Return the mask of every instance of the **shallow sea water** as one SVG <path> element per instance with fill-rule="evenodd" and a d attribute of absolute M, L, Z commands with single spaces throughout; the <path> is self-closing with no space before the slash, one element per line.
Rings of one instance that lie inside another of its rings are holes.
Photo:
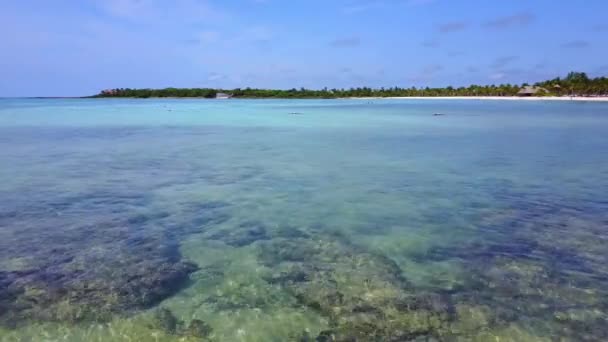
<path fill-rule="evenodd" d="M 608 103 L 428 100 L 258 100 L 0 99 L 0 341 L 595 341 L 608 340 Z"/>

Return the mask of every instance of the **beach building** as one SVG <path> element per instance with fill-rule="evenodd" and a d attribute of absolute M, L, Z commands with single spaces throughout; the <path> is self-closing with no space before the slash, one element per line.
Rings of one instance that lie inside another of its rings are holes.
<path fill-rule="evenodd" d="M 524 86 L 517 94 L 517 96 L 525 97 L 526 96 L 534 96 L 549 92 L 547 90 L 541 87 L 533 86 Z"/>
<path fill-rule="evenodd" d="M 217 93 L 216 95 L 216 99 L 227 99 L 232 98 L 232 94 L 222 93 Z"/>

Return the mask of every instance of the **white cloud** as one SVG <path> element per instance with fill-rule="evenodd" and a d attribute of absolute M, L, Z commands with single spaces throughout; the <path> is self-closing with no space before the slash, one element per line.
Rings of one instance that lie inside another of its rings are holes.
<path fill-rule="evenodd" d="M 353 3 L 349 5 L 342 8 L 342 12 L 349 14 L 364 12 L 375 9 L 397 5 L 401 4 L 405 4 L 409 6 L 420 6 L 430 4 L 435 2 L 437 0 L 383 0 L 385 1 L 377 0 L 368 0 L 365 1 Z"/>
<path fill-rule="evenodd" d="M 413 6 L 426 5 L 434 2 L 437 0 L 407 0 L 407 4 Z"/>
<path fill-rule="evenodd" d="M 138 23 L 151 23 L 155 24 L 162 21 L 168 21 L 180 23 L 194 23 L 205 22 L 205 23 L 222 21 L 229 17 L 227 13 L 211 5 L 210 1 L 200 0 L 175 0 L 171 1 L 153 0 L 90 0 L 99 8 L 108 15 Z"/>
<path fill-rule="evenodd" d="M 133 18 L 137 16 L 148 15 L 153 9 L 152 2 L 148 0 L 105 0 L 101 1 L 96 1 L 98 6 L 100 7 L 110 15 L 118 17 Z"/>
<path fill-rule="evenodd" d="M 227 77 L 226 75 L 219 73 L 213 72 L 208 75 L 207 80 L 211 82 L 222 80 L 226 79 Z"/>
<path fill-rule="evenodd" d="M 273 31 L 267 27 L 263 26 L 253 26 L 243 30 L 239 36 L 239 40 L 245 41 L 256 42 L 263 42 L 270 41 L 274 36 Z"/>
<path fill-rule="evenodd" d="M 417 82 L 427 82 L 431 80 L 440 72 L 445 68 L 441 65 L 437 64 L 431 64 L 424 66 L 418 73 L 410 77 L 410 81 Z"/>
<path fill-rule="evenodd" d="M 493 80 L 500 80 L 505 78 L 506 76 L 506 74 L 501 72 L 497 72 L 490 75 L 489 78 Z"/>
<path fill-rule="evenodd" d="M 384 3 L 383 3 L 379 1 L 371 1 L 363 3 L 352 4 L 343 8 L 342 10 L 344 13 L 351 14 L 363 12 L 384 6 Z"/>
<path fill-rule="evenodd" d="M 211 44 L 215 43 L 219 41 L 221 37 L 221 33 L 218 31 L 210 30 L 206 30 L 201 32 L 200 32 L 198 36 L 198 40 L 202 43 L 207 44 Z"/>

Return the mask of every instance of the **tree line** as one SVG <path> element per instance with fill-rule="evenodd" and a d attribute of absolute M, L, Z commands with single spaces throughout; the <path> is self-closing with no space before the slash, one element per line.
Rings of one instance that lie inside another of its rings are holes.
<path fill-rule="evenodd" d="M 589 78 L 584 72 L 570 72 L 564 79 L 558 77 L 554 79 L 536 83 L 535 85 L 544 88 L 548 94 L 556 96 L 608 96 L 608 78 L 606 77 Z"/>
<path fill-rule="evenodd" d="M 522 88 L 530 85 L 525 83 L 521 85 L 508 84 L 492 85 L 471 85 L 467 87 L 449 87 L 433 88 L 428 87 L 420 88 L 413 87 L 407 88 L 394 87 L 390 88 L 374 88 L 364 87 L 345 89 L 331 89 L 325 88 L 318 90 L 314 90 L 302 88 L 285 90 L 281 89 L 265 89 L 247 88 L 225 89 L 201 88 L 182 88 L 142 89 L 120 88 L 105 90 L 92 97 L 104 97 L 157 98 L 170 97 L 215 98 L 217 94 L 224 93 L 236 98 L 337 98 L 360 97 L 405 97 L 470 96 L 515 96 Z M 590 78 L 583 72 L 571 72 L 564 78 L 557 78 L 533 84 L 537 91 L 533 96 L 608 96 L 608 78 L 604 77 Z"/>

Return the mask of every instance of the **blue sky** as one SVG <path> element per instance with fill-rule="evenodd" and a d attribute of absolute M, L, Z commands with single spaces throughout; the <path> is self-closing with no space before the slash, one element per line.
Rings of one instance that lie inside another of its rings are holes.
<path fill-rule="evenodd" d="M 608 1 L 524 0 L 495 1 L 477 0 L 166 0 L 1 0 L 0 5 L 0 96 L 64 96 L 93 94 L 104 88 L 125 87 L 229 87 L 309 88 L 362 86 L 379 87 L 435 86 L 531 82 L 565 74 L 571 70 L 585 71 L 592 76 L 608 75 Z"/>

